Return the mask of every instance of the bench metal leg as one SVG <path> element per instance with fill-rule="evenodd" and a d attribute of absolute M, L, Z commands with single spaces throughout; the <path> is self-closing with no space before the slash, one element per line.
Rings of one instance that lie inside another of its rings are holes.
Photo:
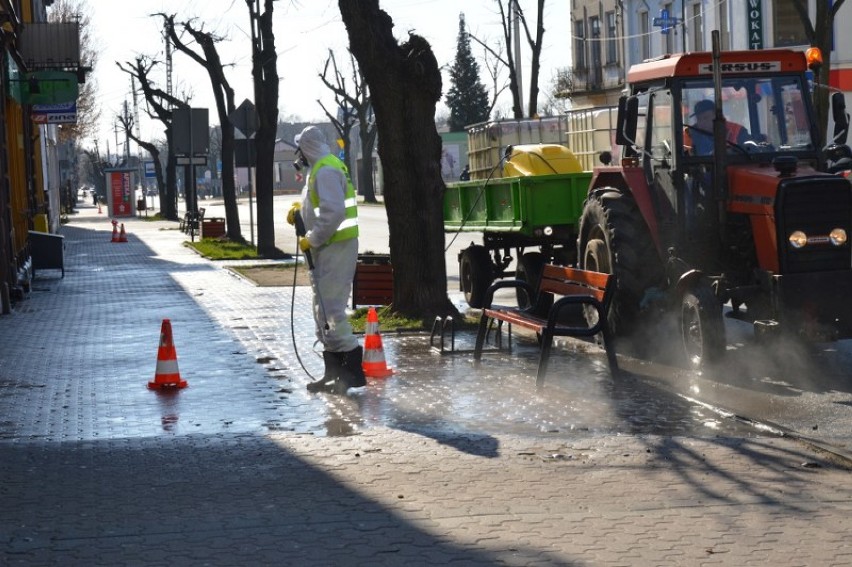
<path fill-rule="evenodd" d="M 474 351 L 474 360 L 478 362 L 480 360 L 485 340 L 486 335 L 488 331 L 489 321 L 490 318 L 483 314 L 480 319 Z"/>
<path fill-rule="evenodd" d="M 547 370 L 549 365 L 549 358 L 553 339 L 553 335 L 552 331 L 545 329 L 542 333 L 541 337 L 540 356 L 537 374 L 536 383 L 537 390 L 543 387 Z"/>

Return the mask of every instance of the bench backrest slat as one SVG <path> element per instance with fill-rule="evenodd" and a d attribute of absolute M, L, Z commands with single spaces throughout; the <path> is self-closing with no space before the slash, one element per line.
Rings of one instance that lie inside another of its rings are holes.
<path fill-rule="evenodd" d="M 613 275 L 551 264 L 544 264 L 539 285 L 540 292 L 552 293 L 560 295 L 590 295 L 603 303 L 608 283 Z"/>
<path fill-rule="evenodd" d="M 540 291 L 557 294 L 563 296 L 587 295 L 593 297 L 599 301 L 603 302 L 605 291 L 597 288 L 563 281 L 548 281 L 542 280 L 540 287 Z"/>
<path fill-rule="evenodd" d="M 544 264 L 542 272 L 542 279 L 548 279 L 579 282 L 598 288 L 605 288 L 612 274 L 610 274 L 550 264 Z"/>

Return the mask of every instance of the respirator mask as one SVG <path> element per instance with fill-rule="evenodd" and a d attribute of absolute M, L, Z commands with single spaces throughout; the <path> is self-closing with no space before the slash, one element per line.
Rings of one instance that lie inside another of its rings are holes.
<path fill-rule="evenodd" d="M 303 171 L 301 170 L 309 165 L 307 160 L 300 149 L 300 148 L 295 149 L 296 160 L 293 164 L 294 169 L 298 172 Z"/>

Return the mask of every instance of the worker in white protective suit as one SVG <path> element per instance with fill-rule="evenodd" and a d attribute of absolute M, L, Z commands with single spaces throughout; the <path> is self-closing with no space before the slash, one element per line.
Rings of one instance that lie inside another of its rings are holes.
<path fill-rule="evenodd" d="M 346 311 L 356 267 L 358 251 L 358 224 L 356 194 L 346 167 L 341 160 L 331 153 L 321 129 L 310 125 L 295 137 L 297 167 L 309 167 L 301 202 L 294 202 L 287 216 L 288 223 L 294 224 L 297 212 L 302 215 L 306 233 L 298 240 L 301 251 L 311 254 L 314 266 L 311 272 L 311 282 L 313 293 L 313 310 L 317 337 L 322 342 L 325 371 L 323 377 L 306 385 L 309 392 L 327 392 L 343 394 L 350 388 L 366 386 L 366 381 L 362 366 L 363 350 L 353 333 Z"/>

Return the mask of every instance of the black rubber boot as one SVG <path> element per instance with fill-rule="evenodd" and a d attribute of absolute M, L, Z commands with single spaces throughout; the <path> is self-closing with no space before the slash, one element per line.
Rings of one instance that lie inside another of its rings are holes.
<path fill-rule="evenodd" d="M 363 369 L 363 350 L 360 345 L 353 350 L 343 353 L 342 364 L 342 369 L 339 377 L 346 383 L 348 387 L 363 387 L 367 384 L 365 375 Z"/>
<path fill-rule="evenodd" d="M 323 377 L 318 380 L 307 384 L 307 390 L 312 393 L 321 392 L 329 392 L 338 393 L 341 372 L 343 371 L 342 365 L 343 361 L 343 353 L 323 351 L 323 357 L 325 365 L 325 369 Z"/>

